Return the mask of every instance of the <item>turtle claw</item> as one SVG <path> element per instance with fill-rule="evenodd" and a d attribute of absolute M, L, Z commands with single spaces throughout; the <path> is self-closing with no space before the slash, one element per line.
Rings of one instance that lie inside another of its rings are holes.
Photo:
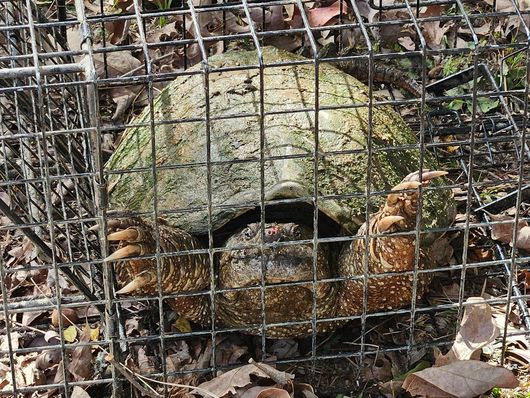
<path fill-rule="evenodd" d="M 113 253 L 104 259 L 104 261 L 114 261 L 124 259 L 128 257 L 136 256 L 146 254 L 146 247 L 148 247 L 149 243 L 144 241 L 146 235 L 144 226 L 140 224 L 142 222 L 135 220 L 110 220 L 107 225 L 109 230 L 112 231 L 107 236 L 107 240 L 110 242 L 119 242 L 118 250 Z"/>
<path fill-rule="evenodd" d="M 107 223 L 109 231 L 107 238 L 110 243 L 118 242 L 117 250 L 104 259 L 105 262 L 115 262 L 113 266 L 117 281 L 120 288 L 115 293 L 119 295 L 132 294 L 139 295 L 146 294 L 150 295 L 156 293 L 156 283 L 157 279 L 156 274 L 157 266 L 155 260 L 149 258 L 129 259 L 132 257 L 147 255 L 154 253 L 156 245 L 150 233 L 151 225 L 139 219 L 125 219 L 121 220 L 112 220 Z"/>
<path fill-rule="evenodd" d="M 400 183 L 392 188 L 392 191 L 396 191 L 396 193 L 390 193 L 387 198 L 387 202 L 390 203 L 396 203 L 399 199 L 402 193 L 401 191 L 408 190 L 415 190 L 420 186 L 423 184 L 417 181 L 406 181 Z"/>
<path fill-rule="evenodd" d="M 432 179 L 444 176 L 449 173 L 446 171 L 434 170 L 436 171 L 426 170 L 422 174 L 420 179 L 419 171 L 410 174 L 406 177 L 397 185 L 392 188 L 392 191 L 406 190 L 417 189 L 420 185 L 427 186 Z"/>
<path fill-rule="evenodd" d="M 116 292 L 116 294 L 129 294 L 134 293 L 141 290 L 145 286 L 151 282 L 151 276 L 147 271 L 136 276 L 132 281 L 128 283 Z"/>
<path fill-rule="evenodd" d="M 141 225 L 139 220 L 132 219 L 112 219 L 107 221 L 106 226 L 107 229 L 113 231 L 121 229 L 125 229 L 134 226 Z M 101 228 L 99 223 L 87 229 L 92 232 L 99 232 Z"/>
<path fill-rule="evenodd" d="M 422 186 L 427 186 L 433 179 L 447 175 L 447 171 L 433 170 L 425 170 L 421 173 L 415 172 L 408 175 L 398 184 L 392 188 L 392 191 L 388 195 L 385 203 L 380 210 L 382 219 L 378 223 L 378 228 L 389 228 L 398 221 L 389 222 L 392 220 L 384 221 L 387 216 L 402 216 L 406 225 L 410 227 L 415 224 L 415 220 L 418 202 L 418 193 L 417 189 Z"/>
<path fill-rule="evenodd" d="M 432 179 L 447 175 L 449 173 L 446 171 L 438 170 L 434 170 L 424 169 L 420 177 L 419 171 L 413 172 L 408 175 L 403 179 L 402 183 L 415 181 L 416 182 L 422 182 L 424 186 L 427 183 Z"/>
<path fill-rule="evenodd" d="M 377 223 L 377 229 L 379 233 L 382 233 L 388 230 L 395 224 L 404 220 L 404 217 L 400 216 L 387 216 L 380 219 Z"/>
<path fill-rule="evenodd" d="M 435 178 L 441 177 L 446 175 L 449 173 L 446 171 L 440 171 L 442 170 L 435 171 L 431 171 L 427 170 L 422 174 L 422 178 L 420 179 L 424 182 L 427 182 Z"/>
<path fill-rule="evenodd" d="M 119 260 L 125 258 L 139 255 L 142 253 L 142 249 L 140 245 L 128 245 L 126 246 L 121 248 L 116 251 L 104 259 L 106 262 Z"/>
<path fill-rule="evenodd" d="M 156 226 L 149 222 L 134 218 L 108 224 L 109 232 L 106 239 L 110 242 L 118 242 L 118 249 L 105 259 L 106 262 L 115 261 L 112 265 L 117 284 L 116 295 L 132 295 L 149 297 L 170 294 L 177 292 L 200 291 L 208 288 L 210 279 L 210 266 L 208 254 L 187 254 L 167 255 L 155 258 L 158 245 L 160 253 L 170 253 L 202 249 L 202 243 L 185 231 L 167 224 L 164 220 L 159 219 Z M 210 319 L 208 300 L 208 295 L 177 297 L 166 300 L 168 304 L 179 314 L 194 322 L 207 324 Z M 153 235 L 155 228 L 158 228 L 159 246 Z M 130 257 L 144 256 L 141 258 L 130 258 Z"/>
<path fill-rule="evenodd" d="M 132 228 L 128 228 L 128 229 L 123 230 L 112 233 L 111 233 L 107 236 L 107 240 L 110 241 L 127 241 L 132 242 L 137 241 L 140 235 L 140 234 L 137 229 Z"/>

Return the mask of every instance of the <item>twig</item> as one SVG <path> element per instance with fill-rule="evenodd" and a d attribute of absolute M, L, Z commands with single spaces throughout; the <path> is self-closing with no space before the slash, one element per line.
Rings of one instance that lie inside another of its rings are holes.
<path fill-rule="evenodd" d="M 196 391 L 200 392 L 213 398 L 221 398 L 213 393 L 205 389 L 199 387 L 177 383 L 165 382 L 150 378 L 146 376 L 139 374 L 135 372 L 129 368 L 116 361 L 109 355 L 106 359 L 122 374 L 135 386 L 143 391 L 143 387 L 139 386 L 138 382 L 134 380 L 133 376 L 143 380 L 162 385 L 165 385 L 175 387 L 192 389 Z M 155 395 L 148 395 L 151 397 L 158 398 L 162 398 L 164 397 L 154 392 Z M 125 372 L 130 372 L 126 375 Z"/>
<path fill-rule="evenodd" d="M 213 398 L 220 398 L 220 397 L 213 393 L 205 389 L 198 387 L 183 384 L 167 382 L 159 381 L 142 375 L 136 374 L 138 377 L 145 380 L 163 385 L 172 386 L 182 388 L 188 388 L 204 394 L 209 396 Z"/>
<path fill-rule="evenodd" d="M 271 378 L 275 382 L 283 386 L 289 383 L 293 378 L 294 380 L 294 375 L 276 369 L 268 365 L 254 361 L 252 358 L 248 362 L 255 366 Z"/>
<path fill-rule="evenodd" d="M 12 325 L 13 324 L 31 331 L 41 334 L 45 334 L 47 333 L 39 329 L 32 327 L 28 325 L 25 325 L 21 323 L 16 321 L 12 321 Z"/>
<path fill-rule="evenodd" d="M 115 360 L 112 356 L 108 355 L 106 359 L 108 361 L 112 364 L 117 371 L 121 374 L 133 385 L 142 393 L 152 398 L 164 398 L 163 396 L 157 393 L 153 390 L 151 386 L 148 387 L 153 391 L 149 390 L 139 383 L 133 376 L 141 376 L 134 372 L 130 369 L 125 367 L 120 363 Z"/>

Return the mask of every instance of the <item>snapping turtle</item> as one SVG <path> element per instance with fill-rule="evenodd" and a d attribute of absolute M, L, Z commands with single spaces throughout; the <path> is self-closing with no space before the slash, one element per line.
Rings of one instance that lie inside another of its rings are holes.
<path fill-rule="evenodd" d="M 229 327 L 254 326 L 249 333 L 263 333 L 272 338 L 307 335 L 313 331 L 310 319 L 353 316 L 362 313 L 365 280 L 368 300 L 365 310 L 374 311 L 411 305 L 416 234 L 385 235 L 415 229 L 419 186 L 439 183 L 444 172 L 438 172 L 432 156 L 424 154 L 423 175 L 418 173 L 420 155 L 414 134 L 389 106 L 374 105 L 370 127 L 367 88 L 354 78 L 329 65 L 319 65 L 318 92 L 315 92 L 315 67 L 304 58 L 268 46 L 262 50 L 266 67 L 263 72 L 263 107 L 260 111 L 260 70 L 241 68 L 259 62 L 254 51 L 236 51 L 210 57 L 206 76 L 197 65 L 189 70 L 198 73 L 177 78 L 155 98 L 152 115 L 147 108 L 127 131 L 107 165 L 111 209 L 124 212 L 152 213 L 155 202 L 159 219 L 138 218 L 120 221 L 108 239 L 120 242 L 118 250 L 105 260 L 114 262 L 121 294 L 172 294 L 216 288 L 213 294 L 169 297 L 168 302 L 178 314 L 196 323 L 210 324 L 214 308 L 216 320 Z M 426 229 L 448 226 L 454 220 L 453 204 L 449 191 L 424 189 L 421 225 Z M 431 245 L 440 236 L 423 231 L 418 268 L 432 267 Z M 368 156 L 367 138 L 371 135 L 370 192 L 391 191 L 386 197 L 370 195 L 372 214 L 365 223 Z M 361 238 L 338 245 L 319 242 L 314 249 L 314 220 L 318 220 L 318 237 L 357 235 Z M 340 322 L 316 321 L 317 333 L 336 328 Z M 418 280 L 418 296 L 424 292 L 432 273 L 422 273 Z M 156 234 L 161 254 L 159 275 L 157 271 Z M 317 95 L 319 100 L 318 125 L 313 108 Z M 377 274 L 404 271 L 409 273 L 383 276 Z M 206 252 L 208 246 L 217 248 L 212 257 Z M 208 99 L 204 89 L 205 76 L 208 80 Z M 367 231 L 377 237 L 365 240 Z"/>

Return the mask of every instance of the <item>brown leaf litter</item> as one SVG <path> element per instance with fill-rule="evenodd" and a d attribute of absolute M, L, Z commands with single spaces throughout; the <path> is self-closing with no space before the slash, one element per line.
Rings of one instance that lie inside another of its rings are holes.
<path fill-rule="evenodd" d="M 431 396 L 452 398 L 456 397 L 461 398 L 474 398 L 488 391 L 494 387 L 513 388 L 517 387 L 519 383 L 511 371 L 501 367 L 497 367 L 484 362 L 473 360 L 455 361 L 443 366 L 429 368 L 409 375 L 403 384 L 403 388 L 412 395 Z"/>

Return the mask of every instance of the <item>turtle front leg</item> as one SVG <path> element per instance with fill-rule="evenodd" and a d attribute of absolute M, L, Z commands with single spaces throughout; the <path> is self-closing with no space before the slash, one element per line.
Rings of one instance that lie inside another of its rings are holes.
<path fill-rule="evenodd" d="M 343 249 L 339 257 L 339 276 L 362 278 L 346 280 L 339 287 L 338 316 L 347 316 L 359 314 L 363 311 L 363 279 L 366 254 L 368 254 L 367 311 L 372 312 L 400 308 L 411 304 L 412 300 L 413 277 L 412 273 L 403 273 L 414 269 L 415 259 L 415 234 L 385 236 L 380 234 L 410 231 L 415 228 L 418 203 L 418 189 L 420 185 L 427 185 L 432 179 L 448 174 L 443 171 L 427 171 L 420 176 L 418 172 L 410 174 L 399 184 L 395 186 L 378 212 L 374 214 L 359 229 L 357 239 Z M 419 275 L 417 282 L 418 297 L 423 295 L 432 277 L 432 273 L 424 273 Z M 431 266 L 429 247 L 421 247 L 418 265 L 419 270 Z M 367 230 L 370 237 L 367 250 L 365 237 Z M 397 275 L 385 275 L 394 273 Z"/>
<path fill-rule="evenodd" d="M 150 296 L 158 296 L 157 260 L 154 256 L 156 252 L 156 243 L 154 235 L 154 225 L 140 220 L 132 220 L 128 222 L 120 222 L 117 226 L 119 230 L 111 233 L 107 237 L 110 242 L 118 242 L 118 249 L 104 260 L 115 263 L 114 267 L 119 287 L 117 294 L 130 294 Z M 203 249 L 201 243 L 194 237 L 185 231 L 167 224 L 161 220 L 158 225 L 160 248 L 160 270 L 162 294 L 166 295 L 184 292 L 189 292 L 205 290 L 209 287 L 209 259 L 207 254 L 201 253 L 178 254 L 178 252 Z M 174 311 L 183 317 L 191 321 L 202 324 L 208 324 L 210 319 L 209 312 L 209 300 L 207 295 L 170 298 L 168 302 Z M 145 258 L 128 258 L 145 256 Z"/>

